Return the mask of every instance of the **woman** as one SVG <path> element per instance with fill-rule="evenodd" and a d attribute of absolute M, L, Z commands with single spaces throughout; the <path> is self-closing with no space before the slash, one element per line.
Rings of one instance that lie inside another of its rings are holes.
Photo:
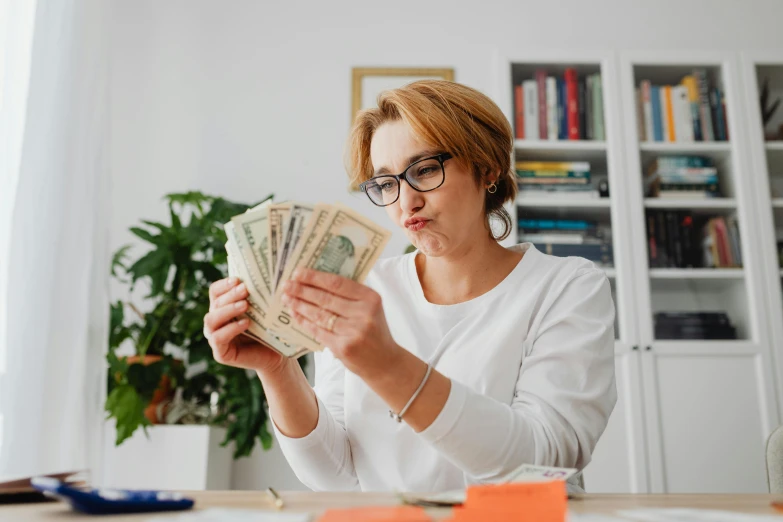
<path fill-rule="evenodd" d="M 417 252 L 379 261 L 363 285 L 331 274 L 304 270 L 285 283 L 285 298 L 296 320 L 329 349 L 315 354 L 316 384 L 312 389 L 296 361 L 282 358 L 272 351 L 239 335 L 248 323 L 231 321 L 247 309 L 247 290 L 235 280 L 221 280 L 210 288 L 211 310 L 205 318 L 205 330 L 217 362 L 256 370 L 263 385 L 278 440 L 298 479 L 314 490 L 437 491 L 463 488 L 468 483 L 498 481 L 523 463 L 582 468 L 587 464 L 615 404 L 613 305 L 609 284 L 603 272 L 582 258 L 553 258 L 524 243 L 507 249 L 497 242 L 510 232 L 511 221 L 502 204 L 515 199 L 516 186 L 511 164 L 513 142 L 510 125 L 492 100 L 468 87 L 446 81 L 421 81 L 381 94 L 378 108 L 360 112 L 352 129 L 349 149 L 351 185 L 364 191 L 374 205 L 384 206 L 393 223 L 403 228 Z M 500 234 L 489 225 L 492 217 L 499 218 Z"/>

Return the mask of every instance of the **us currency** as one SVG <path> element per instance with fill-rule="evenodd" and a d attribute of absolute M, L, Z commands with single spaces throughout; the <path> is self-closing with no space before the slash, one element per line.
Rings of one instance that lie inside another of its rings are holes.
<path fill-rule="evenodd" d="M 244 315 L 250 320 L 250 326 L 243 334 L 258 341 L 271 348 L 286 357 L 298 357 L 307 352 L 306 347 L 294 345 L 285 341 L 268 329 L 266 323 L 267 307 L 260 304 L 262 300 L 250 282 L 251 278 L 246 269 L 245 264 L 241 261 L 242 255 L 233 222 L 223 225 L 228 239 L 227 250 L 231 263 L 228 269 L 233 271 L 239 279 L 245 283 L 248 289 L 248 299 L 249 306 Z"/>
<path fill-rule="evenodd" d="M 271 205 L 269 207 L 268 231 L 269 243 L 268 255 L 269 257 L 268 261 L 273 284 L 277 273 L 277 264 L 279 259 L 279 255 L 283 242 L 284 231 L 288 224 L 290 218 L 292 203 L 280 203 Z"/>
<path fill-rule="evenodd" d="M 252 284 L 262 302 L 258 303 L 267 309 L 272 295 L 271 278 L 268 260 L 269 239 L 267 235 L 268 231 L 268 221 L 269 213 L 267 208 L 263 208 L 257 211 L 250 212 L 233 217 L 231 221 L 241 256 L 239 261 L 243 262 Z"/>
<path fill-rule="evenodd" d="M 298 203 L 292 203 L 290 214 L 284 233 L 277 263 L 277 272 L 272 282 L 274 293 L 287 266 L 290 256 L 298 245 L 309 222 L 314 210 L 314 206 Z"/>
<path fill-rule="evenodd" d="M 324 272 L 336 274 L 362 283 L 377 260 L 391 236 L 390 232 L 344 206 L 339 204 L 332 207 L 319 205 L 314 209 L 313 216 L 298 245 L 285 267 L 281 280 L 289 280 L 296 267 L 305 267 Z M 308 332 L 292 321 L 289 310 L 282 303 L 282 292 L 279 288 L 273 300 L 269 315 L 276 332 L 287 339 L 315 351 L 323 349 L 319 342 Z"/>

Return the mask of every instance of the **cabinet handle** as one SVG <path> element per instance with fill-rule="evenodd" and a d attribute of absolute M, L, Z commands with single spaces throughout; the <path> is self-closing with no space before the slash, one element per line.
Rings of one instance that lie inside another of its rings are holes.
<path fill-rule="evenodd" d="M 638 345 L 634 345 L 633 347 L 632 345 L 632 350 L 637 351 L 638 351 L 639 348 Z"/>
<path fill-rule="evenodd" d="M 646 351 L 651 351 L 652 347 L 649 345 L 647 346 L 646 347 Z"/>

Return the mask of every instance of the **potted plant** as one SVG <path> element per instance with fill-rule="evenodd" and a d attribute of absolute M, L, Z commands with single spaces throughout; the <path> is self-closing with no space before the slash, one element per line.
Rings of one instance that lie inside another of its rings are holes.
<path fill-rule="evenodd" d="M 130 244 L 118 249 L 111 260 L 111 276 L 129 286 L 129 298 L 111 303 L 108 361 L 108 394 L 105 406 L 109 419 L 115 419 L 117 446 L 131 437 L 139 427 L 144 429 L 153 424 L 198 424 L 222 427 L 226 434 L 220 446 L 233 445 L 233 458 L 249 456 L 258 440 L 265 450 L 271 447 L 272 437 L 266 425 L 267 418 L 263 389 L 255 373 L 219 364 L 213 359 L 210 347 L 203 334 L 203 318 L 209 307 L 208 287 L 211 283 L 227 276 L 224 223 L 253 206 L 195 192 L 167 194 L 170 224 L 144 220 L 141 226 L 129 228 L 131 232 L 151 247 L 134 260 L 130 258 Z M 137 303 L 132 302 L 133 289 L 142 286 L 149 289 L 147 295 Z M 131 356 L 118 355 L 131 351 Z M 305 358 L 300 358 L 300 364 L 305 365 Z"/>

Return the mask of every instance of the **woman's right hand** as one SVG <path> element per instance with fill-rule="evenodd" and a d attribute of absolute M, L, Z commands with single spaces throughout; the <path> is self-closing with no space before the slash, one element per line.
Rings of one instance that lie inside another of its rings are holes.
<path fill-rule="evenodd" d="M 249 294 L 245 285 L 236 278 L 228 278 L 219 280 L 211 284 L 209 289 L 210 309 L 204 318 L 204 334 L 212 349 L 214 359 L 221 364 L 254 370 L 261 374 L 279 370 L 287 364 L 287 359 L 272 349 L 246 336 L 239 335 L 249 328 L 249 318 L 236 319 L 247 311 L 249 305 L 247 298 Z"/>

